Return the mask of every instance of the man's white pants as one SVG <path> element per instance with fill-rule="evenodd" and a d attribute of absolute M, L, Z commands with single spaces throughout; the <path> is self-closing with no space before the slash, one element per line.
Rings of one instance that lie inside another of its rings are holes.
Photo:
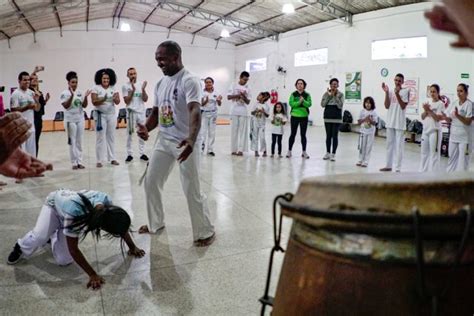
<path fill-rule="evenodd" d="M 83 119 L 78 122 L 66 122 L 67 133 L 69 140 L 69 147 L 70 157 L 72 165 L 77 165 L 82 163 L 82 144 L 84 132 L 84 121 Z"/>
<path fill-rule="evenodd" d="M 177 149 L 178 142 L 166 139 L 159 134 L 147 169 L 144 181 L 149 225 L 149 231 L 153 233 L 164 227 L 164 214 L 162 196 L 164 185 L 175 164 L 183 149 Z M 199 175 L 199 150 L 200 144 L 196 143 L 193 151 L 187 159 L 187 160 L 179 164 L 181 184 L 186 198 L 190 214 L 194 241 L 207 238 L 214 234 L 214 228 L 210 220 L 210 216 L 206 197 L 201 193 Z"/>
<path fill-rule="evenodd" d="M 364 164 L 368 165 L 374 141 L 374 137 L 375 133 L 366 134 L 361 132 L 360 136 L 360 140 L 359 147 L 360 145 L 359 152 L 359 161 Z"/>
<path fill-rule="evenodd" d="M 96 154 L 97 162 L 101 163 L 105 161 L 105 150 L 107 154 L 107 161 L 111 161 L 115 160 L 114 145 L 114 139 L 117 122 L 115 114 L 100 114 L 101 118 L 101 122 L 102 130 L 98 131 L 98 121 L 96 118 Z"/>
<path fill-rule="evenodd" d="M 202 117 L 201 126 L 201 132 L 202 144 L 205 148 L 207 141 L 207 153 L 214 152 L 215 132 L 216 128 L 217 112 L 203 111 L 201 117 Z"/>
<path fill-rule="evenodd" d="M 259 150 L 259 146 L 258 146 L 260 143 L 260 151 L 265 151 L 266 153 L 266 148 L 265 129 L 265 125 L 261 126 L 260 126 L 255 122 L 253 122 L 252 132 L 251 149 L 253 151 L 257 151 Z"/>
<path fill-rule="evenodd" d="M 248 140 L 249 136 L 248 127 L 248 116 L 241 116 L 231 115 L 231 153 L 240 152 L 244 152 L 248 150 Z"/>
<path fill-rule="evenodd" d="M 21 149 L 30 154 L 31 156 L 36 157 L 36 147 L 35 130 L 33 129 L 30 130 L 31 133 L 27 140 L 22 144 L 21 145 Z"/>
<path fill-rule="evenodd" d="M 135 129 L 138 123 L 143 124 L 145 123 L 145 112 L 138 112 L 127 110 L 127 155 L 133 156 L 132 143 L 133 136 L 138 138 L 138 147 L 140 156 L 144 154 L 145 145 L 145 141 L 137 136 L 136 136 Z"/>
<path fill-rule="evenodd" d="M 67 246 L 66 236 L 64 235 L 58 215 L 55 209 L 48 205 L 43 205 L 39 215 L 35 226 L 33 230 L 29 232 L 22 238 L 17 241 L 24 255 L 27 257 L 31 256 L 36 250 L 45 246 L 48 240 L 51 239 L 51 246 L 53 255 L 57 264 L 62 265 L 66 265 L 71 263 L 74 261 Z"/>
<path fill-rule="evenodd" d="M 400 171 L 402 163 L 404 148 L 404 130 L 395 129 L 393 128 L 387 128 L 386 136 L 387 142 L 387 148 L 386 167 L 391 168 L 393 167 L 394 158 L 395 160 L 395 171 Z"/>
<path fill-rule="evenodd" d="M 422 134 L 421 141 L 421 153 L 420 172 L 432 171 L 436 171 L 439 169 L 440 155 L 441 142 L 442 138 L 441 135 L 441 131 L 436 130 L 428 134 Z"/>
<path fill-rule="evenodd" d="M 448 172 L 459 171 L 466 171 L 469 169 L 470 153 L 470 149 L 468 143 L 451 142 L 450 140 L 449 145 L 449 155 L 447 169 Z"/>

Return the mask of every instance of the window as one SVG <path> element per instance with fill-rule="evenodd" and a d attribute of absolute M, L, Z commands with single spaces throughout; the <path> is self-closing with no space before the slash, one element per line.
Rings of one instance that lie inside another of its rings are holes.
<path fill-rule="evenodd" d="M 251 72 L 261 71 L 265 71 L 267 66 L 267 58 L 258 58 L 260 59 L 248 60 L 246 62 L 246 71 Z"/>
<path fill-rule="evenodd" d="M 322 48 L 320 49 L 312 50 L 308 51 L 304 51 L 295 53 L 295 61 L 294 63 L 295 67 L 305 66 L 318 65 L 323 65 L 328 63 L 328 48 Z"/>
<path fill-rule="evenodd" d="M 372 42 L 372 60 L 395 59 L 423 58 L 427 58 L 427 37 L 414 37 L 410 38 L 403 38 L 387 40 L 375 41 Z"/>

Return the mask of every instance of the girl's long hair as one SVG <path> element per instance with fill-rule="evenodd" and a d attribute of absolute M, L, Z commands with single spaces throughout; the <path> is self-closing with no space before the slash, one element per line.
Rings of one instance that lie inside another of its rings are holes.
<path fill-rule="evenodd" d="M 125 210 L 117 206 L 111 205 L 105 205 L 101 208 L 95 209 L 90 200 L 81 193 L 77 193 L 81 199 L 82 203 L 75 202 L 84 210 L 84 214 L 79 216 L 75 217 L 73 221 L 67 228 L 72 230 L 80 234 L 82 241 L 90 232 L 97 240 L 102 237 L 101 232 L 102 230 L 106 232 L 104 236 L 109 238 L 116 237 L 122 237 L 130 230 L 131 219 Z"/>
<path fill-rule="evenodd" d="M 282 102 L 278 101 L 274 106 L 273 110 L 273 114 L 276 115 L 279 113 L 277 112 L 276 111 L 276 106 L 279 104 L 280 105 L 282 110 L 281 111 L 280 113 L 286 116 L 285 109 L 285 107 L 284 107 Z"/>

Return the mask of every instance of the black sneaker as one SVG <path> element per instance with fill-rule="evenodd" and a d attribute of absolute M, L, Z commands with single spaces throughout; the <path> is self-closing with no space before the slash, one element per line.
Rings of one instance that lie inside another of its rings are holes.
<path fill-rule="evenodd" d="M 215 154 L 214 152 L 209 152 L 208 154 L 209 156 L 213 156 L 214 158 Z"/>
<path fill-rule="evenodd" d="M 16 264 L 22 257 L 22 253 L 23 255 L 21 248 L 18 243 L 16 243 L 13 249 L 13 250 L 8 257 L 7 262 L 10 265 Z"/>
<path fill-rule="evenodd" d="M 147 162 L 149 161 L 149 159 L 144 153 L 142 156 L 141 154 L 140 160 Z"/>
<path fill-rule="evenodd" d="M 125 161 L 127 163 L 131 162 L 133 159 L 134 158 L 130 155 L 128 156 L 127 157 Z"/>

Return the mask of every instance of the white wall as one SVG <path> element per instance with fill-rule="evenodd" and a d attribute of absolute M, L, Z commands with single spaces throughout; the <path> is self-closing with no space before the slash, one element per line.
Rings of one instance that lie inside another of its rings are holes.
<path fill-rule="evenodd" d="M 89 22 L 89 32 L 85 32 L 85 24 L 79 24 L 71 25 L 63 28 L 63 37 L 59 37 L 59 29 L 42 30 L 36 34 L 37 43 L 33 42 L 32 34 L 12 38 L 10 50 L 6 40 L 0 42 L 0 86 L 5 85 L 8 90 L 5 94 L 5 98 L 8 103 L 10 87 L 18 87 L 17 78 L 19 72 L 24 70 L 29 72 L 37 65 L 45 65 L 45 71 L 40 74 L 40 78 L 43 82 L 40 87 L 44 93 L 50 92 L 52 98 L 46 108 L 46 113 L 44 119 L 52 119 L 56 111 L 62 110 L 59 100 L 59 95 L 67 86 L 65 76 L 68 71 L 73 70 L 77 72 L 79 77 L 79 88 L 85 90 L 92 87 L 95 72 L 100 68 L 109 67 L 114 69 L 118 77 L 117 85 L 121 91 L 120 86 L 127 81 L 126 70 L 133 65 L 138 71 L 139 80 L 148 80 L 148 93 L 152 94 L 154 84 L 163 76 L 154 59 L 154 53 L 158 44 L 167 39 L 168 29 L 147 25 L 147 31 L 142 34 L 142 23 L 130 21 L 132 32 L 122 32 L 111 28 L 112 23 L 110 19 Z M 183 49 L 183 62 L 186 68 L 203 78 L 207 76 L 215 77 L 217 91 L 226 91 L 234 76 L 235 49 L 233 45 L 222 43 L 215 49 L 215 41 L 197 36 L 191 46 L 192 35 L 173 31 L 169 39 L 177 41 Z M 222 113 L 228 112 L 228 104 L 224 103 Z M 152 106 L 154 97 L 150 99 L 146 106 Z M 122 101 L 119 108 L 125 105 Z M 88 112 L 93 108 L 89 107 Z"/>
<path fill-rule="evenodd" d="M 323 125 L 322 109 L 319 105 L 322 95 L 327 90 L 329 78 L 334 77 L 339 79 L 342 91 L 344 89 L 345 73 L 352 71 L 362 71 L 362 97 L 370 95 L 375 98 L 379 115 L 384 118 L 386 113 L 383 103 L 384 94 L 380 87 L 383 80 L 393 85 L 393 76 L 400 71 L 407 77 L 420 77 L 420 98 L 424 102 L 426 94 L 426 86 L 432 83 L 439 83 L 444 93 L 454 93 L 458 82 L 471 83 L 474 72 L 472 51 L 454 50 L 448 46 L 453 37 L 433 31 L 422 14 L 433 5 L 430 2 L 377 11 L 355 16 L 353 26 L 349 27 L 339 22 L 328 22 L 289 32 L 281 35 L 279 42 L 262 41 L 237 47 L 235 69 L 237 73 L 244 69 L 246 60 L 256 58 L 267 57 L 267 71 L 251 73 L 250 84 L 255 97 L 259 91 L 266 91 L 276 87 L 282 100 L 286 101 L 294 89 L 294 83 L 298 77 L 305 79 L 308 84 L 307 90 L 313 96 L 313 109 L 310 114 L 316 125 Z M 376 40 L 416 36 L 428 36 L 428 58 L 422 59 L 371 61 L 371 41 Z M 329 47 L 329 63 L 322 66 L 294 67 L 294 52 Z M 278 64 L 287 69 L 286 86 L 284 88 L 284 77 L 275 71 Z M 344 106 L 355 116 L 362 109 L 360 104 Z M 379 71 L 385 67 L 391 72 L 387 78 L 382 78 Z M 460 79 L 460 73 L 471 73 L 471 79 Z"/>

